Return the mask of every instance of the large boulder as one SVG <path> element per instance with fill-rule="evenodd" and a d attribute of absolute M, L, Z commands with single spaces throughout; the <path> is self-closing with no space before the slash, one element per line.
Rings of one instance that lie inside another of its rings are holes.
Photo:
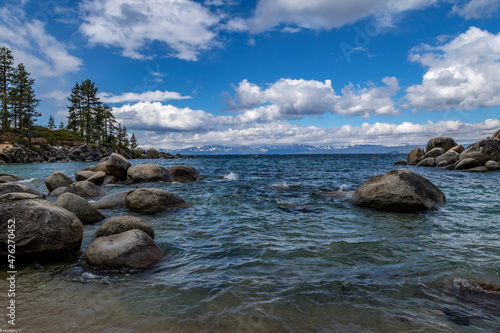
<path fill-rule="evenodd" d="M 136 183 L 151 182 L 160 182 L 158 181 L 166 182 L 170 182 L 174 181 L 173 177 L 168 170 L 161 166 L 154 164 L 145 164 L 131 167 L 127 170 L 127 181 L 132 184 Z"/>
<path fill-rule="evenodd" d="M 126 180 L 127 178 L 127 171 L 131 166 L 131 165 L 127 159 L 121 155 L 116 153 L 112 153 L 114 154 L 111 154 L 107 162 L 106 163 L 106 167 L 107 171 L 106 172 L 116 177 L 120 180 Z"/>
<path fill-rule="evenodd" d="M 204 178 L 199 171 L 194 168 L 190 166 L 182 165 L 176 165 L 178 166 L 173 166 L 168 168 L 168 170 L 171 174 L 174 180 L 178 182 L 190 182 L 198 180 L 203 180 Z"/>
<path fill-rule="evenodd" d="M 83 236 L 83 224 L 74 214 L 43 199 L 38 196 L 27 193 L 11 193 L 0 196 L 0 241 L 0 254 L 7 256 L 8 228 L 7 224 L 9 220 L 15 220 L 16 257 L 35 257 L 45 259 L 52 259 L 76 253 L 80 250 Z"/>
<path fill-rule="evenodd" d="M 102 162 L 100 163 L 95 167 L 93 171 L 95 172 L 102 171 L 106 173 L 108 172 L 107 169 L 107 164 L 106 162 Z"/>
<path fill-rule="evenodd" d="M 426 147 L 426 152 L 430 152 L 432 149 L 437 148 L 443 148 L 445 152 L 454 147 L 458 145 L 457 144 L 452 138 L 446 137 L 438 137 L 429 140 Z"/>
<path fill-rule="evenodd" d="M 6 194 L 9 193 L 28 193 L 39 196 L 39 197 L 44 198 L 46 198 L 44 194 L 32 188 L 25 185 L 12 183 L 0 183 L 0 195 Z"/>
<path fill-rule="evenodd" d="M 55 204 L 73 213 L 80 219 L 83 224 L 92 224 L 104 220 L 106 217 L 102 214 L 93 206 L 85 199 L 75 194 L 71 193 L 65 193 L 60 195 Z"/>
<path fill-rule="evenodd" d="M 135 229 L 118 234 L 96 238 L 88 247 L 83 257 L 82 262 L 85 266 L 95 270 L 103 270 L 108 271 L 123 270 L 140 269 L 155 264 L 163 258 L 164 254 L 151 237 L 141 230 Z"/>
<path fill-rule="evenodd" d="M 354 204 L 358 206 L 390 211 L 413 212 L 423 211 L 436 208 L 437 206 L 445 203 L 445 195 L 434 185 L 427 179 L 407 169 L 397 169 L 389 172 L 385 174 L 372 177 L 359 187 L 358 187 L 350 201 Z"/>
<path fill-rule="evenodd" d="M 499 163 L 495 161 L 488 161 L 485 165 L 489 170 L 493 171 L 500 170 L 500 163 Z"/>
<path fill-rule="evenodd" d="M 67 176 L 58 171 L 55 171 L 45 179 L 45 183 L 48 190 L 50 192 L 60 187 L 67 187 L 74 182 L 73 181 L 73 180 Z"/>
<path fill-rule="evenodd" d="M 432 167 L 436 166 L 436 159 L 433 157 L 429 157 L 424 159 L 417 164 L 418 167 Z"/>
<path fill-rule="evenodd" d="M 434 158 L 438 157 L 444 154 L 445 154 L 446 151 L 442 148 L 438 147 L 436 148 L 434 148 L 426 153 L 423 157 L 424 161 L 427 158 L 433 157 Z"/>
<path fill-rule="evenodd" d="M 462 145 L 459 145 L 455 146 L 448 151 L 454 151 L 458 153 L 459 154 L 461 154 L 465 149 Z"/>
<path fill-rule="evenodd" d="M 106 175 L 103 181 L 103 185 L 115 184 L 120 181 L 119 180 L 118 178 L 112 175 Z"/>
<path fill-rule="evenodd" d="M 19 176 L 13 174 L 1 173 L 0 174 L 0 183 L 14 182 L 18 181 L 23 180 L 23 178 Z"/>
<path fill-rule="evenodd" d="M 48 197 L 51 198 L 56 198 L 63 194 L 66 191 L 67 187 L 61 187 L 56 189 L 51 192 L 50 193 Z"/>
<path fill-rule="evenodd" d="M 408 153 L 407 158 L 408 165 L 416 165 L 422 160 L 424 155 L 425 155 L 425 152 L 423 148 L 416 148 L 414 149 Z"/>
<path fill-rule="evenodd" d="M 89 198 L 102 197 L 106 195 L 106 192 L 93 183 L 92 183 L 87 180 L 83 181 L 76 182 L 68 186 L 65 192 L 67 193 L 71 193 L 75 194 L 84 198 Z"/>
<path fill-rule="evenodd" d="M 459 161 L 455 168 L 455 170 L 465 170 L 470 169 L 481 166 L 481 162 L 480 164 L 476 159 L 472 158 L 466 158 Z"/>
<path fill-rule="evenodd" d="M 122 233 L 129 230 L 138 229 L 143 231 L 147 234 L 154 240 L 154 229 L 147 223 L 142 219 L 137 217 L 131 216 L 119 216 L 111 219 L 105 222 L 97 231 L 94 237 L 101 237 L 113 235 Z"/>
<path fill-rule="evenodd" d="M 142 189 L 138 189 L 129 191 L 125 199 L 127 208 L 134 212 L 138 212 L 148 214 L 154 214 L 174 207 L 181 208 L 190 208 L 190 205 L 183 199 L 179 196 L 173 193 L 164 190 L 151 188 L 146 188 Z"/>
<path fill-rule="evenodd" d="M 96 171 L 98 172 L 94 172 L 92 176 L 90 176 L 87 180 L 99 186 L 103 184 L 105 179 L 107 176 L 105 172 L 101 171 Z"/>
<path fill-rule="evenodd" d="M 115 209 L 124 208 L 128 207 L 126 205 L 125 198 L 128 193 L 129 192 L 118 192 L 120 193 L 116 193 L 108 195 L 98 200 L 92 204 L 94 208 L 99 209 Z"/>
<path fill-rule="evenodd" d="M 475 143 L 469 146 L 465 151 L 460 154 L 460 161 L 468 158 L 473 158 L 483 165 L 490 160 L 496 161 L 500 161 L 500 141 L 492 139 L 487 139 Z"/>
<path fill-rule="evenodd" d="M 499 130 L 495 132 L 491 138 L 491 139 L 498 140 L 500 141 L 500 128 Z"/>
<path fill-rule="evenodd" d="M 75 173 L 75 177 L 76 181 L 81 181 L 86 180 L 91 177 L 94 173 L 93 171 L 79 171 Z"/>
<path fill-rule="evenodd" d="M 447 163 L 441 166 L 453 164 L 457 161 L 459 160 L 459 158 L 460 154 L 457 152 L 453 150 L 450 150 L 444 154 L 435 158 L 437 159 L 435 160 L 437 165 L 442 164 L 440 163 L 444 162 Z"/>

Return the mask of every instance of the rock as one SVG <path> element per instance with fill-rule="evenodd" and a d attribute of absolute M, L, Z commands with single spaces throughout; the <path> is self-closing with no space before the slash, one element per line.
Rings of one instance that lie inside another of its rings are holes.
<path fill-rule="evenodd" d="M 128 193 L 129 192 L 119 192 L 121 193 L 116 193 L 108 195 L 100 199 L 92 204 L 94 208 L 99 209 L 111 209 L 126 208 L 125 198 Z"/>
<path fill-rule="evenodd" d="M 426 147 L 426 152 L 430 152 L 432 149 L 436 148 L 440 148 L 444 149 L 445 152 L 454 147 L 458 145 L 457 144 L 452 138 L 446 137 L 438 137 L 429 140 Z"/>
<path fill-rule="evenodd" d="M 461 145 L 456 145 L 458 146 L 455 146 L 448 151 L 454 151 L 460 154 L 466 149 Z"/>
<path fill-rule="evenodd" d="M 101 171 L 97 171 L 99 172 L 94 172 L 92 176 L 87 179 L 89 181 L 99 186 L 100 185 L 102 185 L 107 176 L 105 172 Z"/>
<path fill-rule="evenodd" d="M 499 163 L 495 161 L 487 161 L 485 165 L 489 170 L 494 171 L 495 171 L 500 169 L 500 163 Z"/>
<path fill-rule="evenodd" d="M 82 169 L 82 171 L 95 171 L 96 166 L 92 165 L 90 166 L 88 166 Z"/>
<path fill-rule="evenodd" d="M 496 161 L 500 161 L 500 141 L 491 139 L 487 139 L 475 143 L 469 146 L 465 151 L 460 154 L 460 161 L 469 158 L 473 158 L 477 160 L 481 165 L 483 165 L 490 160 Z"/>
<path fill-rule="evenodd" d="M 63 193 L 57 200 L 55 204 L 75 214 L 80 220 L 84 224 L 90 224 L 98 222 L 104 220 L 106 217 L 103 215 L 93 206 L 85 199 L 75 194 L 69 193 Z"/>
<path fill-rule="evenodd" d="M 500 141 L 500 128 L 499 130 L 495 132 L 491 138 L 491 139 L 498 140 Z"/>
<path fill-rule="evenodd" d="M 56 189 L 60 187 L 67 187 L 73 183 L 73 181 L 67 176 L 58 171 L 54 171 L 52 174 L 45 179 L 45 183 L 49 192 L 51 192 Z"/>
<path fill-rule="evenodd" d="M 43 199 L 36 195 L 25 193 L 11 193 L 0 196 L 0 230 L 6 231 L 0 233 L 0 254 L 7 257 L 7 221 L 10 219 L 15 219 L 16 250 L 15 254 L 16 258 L 25 257 L 34 257 L 44 259 L 53 259 L 76 253 L 80 250 L 83 236 L 83 227 L 82 223 L 74 214 Z"/>
<path fill-rule="evenodd" d="M 419 167 L 434 167 L 436 165 L 435 158 L 433 157 L 429 157 L 424 159 L 416 165 Z"/>
<path fill-rule="evenodd" d="M 444 154 L 445 154 L 446 151 L 442 148 L 441 148 L 437 147 L 439 148 L 434 148 L 425 154 L 423 157 L 424 161 L 427 158 L 433 157 L 434 158 L 438 157 Z"/>
<path fill-rule="evenodd" d="M 455 170 L 456 167 L 453 163 L 452 165 L 448 165 L 444 166 L 444 169 L 447 170 Z"/>
<path fill-rule="evenodd" d="M 399 160 L 395 162 L 394 165 L 397 166 L 406 166 L 407 164 L 408 163 L 404 160 Z"/>
<path fill-rule="evenodd" d="M 63 194 L 66 191 L 67 187 L 61 187 L 56 189 L 51 192 L 50 193 L 48 197 L 51 198 L 56 198 Z"/>
<path fill-rule="evenodd" d="M 106 192 L 104 191 L 96 185 L 86 180 L 82 181 L 76 182 L 68 186 L 65 193 L 71 193 L 75 194 L 84 198 L 87 198 L 102 197 L 106 195 Z"/>
<path fill-rule="evenodd" d="M 30 187 L 21 184 L 9 183 L 0 183 L 0 195 L 3 195 L 9 193 L 29 193 L 38 196 L 42 198 L 46 198 L 44 194 Z"/>
<path fill-rule="evenodd" d="M 143 189 L 139 189 L 128 192 L 125 199 L 127 208 L 134 212 L 138 212 L 148 214 L 152 214 L 163 211 L 167 209 L 176 207 L 179 208 L 190 208 L 190 205 L 186 201 L 176 194 L 164 190 L 149 188 L 145 188 Z"/>
<path fill-rule="evenodd" d="M 120 217 L 115 217 L 105 222 L 96 232 L 95 237 L 100 237 L 109 236 L 115 234 L 119 234 L 126 231 L 136 229 L 138 229 L 143 231 L 154 240 L 154 229 L 150 225 L 140 218 L 132 216 L 118 216 Z"/>
<path fill-rule="evenodd" d="M 107 169 L 106 162 L 102 162 L 98 164 L 93 171 L 95 172 L 102 171 L 106 173 L 107 173 Z"/>
<path fill-rule="evenodd" d="M 473 158 L 465 158 L 467 159 L 460 160 L 458 164 L 457 164 L 455 168 L 456 170 L 460 170 L 471 169 L 482 165 L 479 162 Z"/>
<path fill-rule="evenodd" d="M 84 265 L 92 269 L 99 270 L 126 270 L 143 268 L 155 264 L 165 256 L 161 250 L 151 237 L 141 230 L 135 229 L 118 234 L 96 238 L 89 246 L 85 252 L 82 261 Z"/>
<path fill-rule="evenodd" d="M 459 158 L 460 154 L 457 152 L 453 150 L 450 150 L 444 154 L 440 156 L 436 157 L 436 164 L 438 164 L 438 165 L 442 162 L 446 162 L 446 165 L 451 164 L 453 164 L 460 159 Z"/>
<path fill-rule="evenodd" d="M 425 152 L 423 148 L 416 148 L 409 152 L 408 156 L 407 154 L 407 159 L 408 165 L 417 165 L 422 159 L 425 154 Z"/>
<path fill-rule="evenodd" d="M 80 171 L 75 173 L 75 177 L 76 181 L 81 181 L 86 180 L 95 174 L 94 173 L 93 171 Z"/>
<path fill-rule="evenodd" d="M 358 206 L 390 211 L 415 212 L 433 209 L 445 203 L 445 196 L 438 188 L 425 178 L 407 169 L 397 169 L 389 172 L 385 174 L 376 176 L 369 179 L 356 190 L 350 202 Z"/>
<path fill-rule="evenodd" d="M 106 176 L 103 181 L 103 183 L 102 185 L 114 184 L 118 182 L 119 180 L 118 178 L 112 175 L 106 175 Z"/>
<path fill-rule="evenodd" d="M 173 166 L 168 168 L 168 170 L 171 174 L 174 180 L 178 182 L 189 182 L 199 180 L 203 180 L 204 176 L 201 175 L 199 171 L 198 171 L 194 168 L 190 166 L 182 165 L 176 165 L 178 166 Z"/>
<path fill-rule="evenodd" d="M 470 169 L 467 169 L 462 171 L 469 172 L 486 172 L 491 171 L 487 168 L 489 167 L 483 166 L 477 166 L 479 167 L 475 167 Z"/>
<path fill-rule="evenodd" d="M 161 181 L 166 182 L 170 182 L 174 181 L 173 177 L 168 170 L 158 165 L 154 164 L 144 164 L 131 167 L 127 171 L 127 181 L 132 184 L 136 183 L 149 182 L 157 182 Z"/>
<path fill-rule="evenodd" d="M 23 178 L 19 176 L 11 174 L 4 173 L 0 173 L 0 183 L 16 182 L 17 181 L 23 180 Z"/>
<path fill-rule="evenodd" d="M 121 155 L 119 154 L 113 153 L 111 155 L 106 163 L 107 173 L 111 174 L 118 178 L 120 180 L 126 180 L 127 178 L 127 171 L 131 166 L 131 165 L 128 160 Z"/>
<path fill-rule="evenodd" d="M 445 166 L 449 165 L 447 161 L 444 160 L 442 161 L 438 163 L 437 163 L 436 167 L 440 168 L 444 168 Z"/>

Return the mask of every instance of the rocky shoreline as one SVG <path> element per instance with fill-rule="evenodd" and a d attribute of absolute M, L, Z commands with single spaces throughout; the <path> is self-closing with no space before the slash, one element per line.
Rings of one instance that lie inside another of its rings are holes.
<path fill-rule="evenodd" d="M 131 151 L 118 151 L 113 149 L 111 145 L 105 144 L 99 146 L 89 145 L 83 145 L 74 147 L 64 146 L 50 146 L 30 148 L 19 144 L 11 144 L 13 145 L 3 149 L 0 153 L 0 164 L 9 163 L 42 163 L 65 162 L 101 161 L 109 156 L 113 153 L 117 153 L 128 159 L 160 159 L 191 158 L 194 156 L 184 156 L 179 154 L 175 155 L 158 151 L 153 149 L 142 151 L 142 154 L 136 155 Z"/>

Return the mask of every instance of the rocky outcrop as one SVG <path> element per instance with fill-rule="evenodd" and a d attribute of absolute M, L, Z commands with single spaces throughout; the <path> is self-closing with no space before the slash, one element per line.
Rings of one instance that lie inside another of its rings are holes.
<path fill-rule="evenodd" d="M 168 168 L 168 170 L 172 176 L 175 181 L 180 182 L 190 182 L 198 180 L 203 180 L 204 178 L 199 171 L 194 168 L 190 166 L 182 165 L 176 165 L 178 166 L 173 166 Z"/>
<path fill-rule="evenodd" d="M 83 227 L 82 223 L 74 214 L 43 199 L 35 195 L 26 193 L 10 193 L 0 197 L 0 230 L 7 231 L 7 224 L 9 219 L 15 219 L 16 251 L 16 258 L 29 257 L 33 257 L 50 260 L 73 254 L 79 251 L 81 246 L 83 234 Z M 7 256 L 7 241 L 8 233 L 3 231 L 0 235 L 0 254 Z"/>
<path fill-rule="evenodd" d="M 2 195 L 10 193 L 27 193 L 35 195 L 42 198 L 46 198 L 44 194 L 30 187 L 21 184 L 9 183 L 0 183 L 0 195 Z"/>
<path fill-rule="evenodd" d="M 388 211 L 415 212 L 433 209 L 445 203 L 445 195 L 433 184 L 425 178 L 407 169 L 397 169 L 389 172 L 385 174 L 376 176 L 369 179 L 356 190 L 350 202 L 358 206 L 371 208 Z"/>
<path fill-rule="evenodd" d="M 140 189 L 129 191 L 125 199 L 127 208 L 134 212 L 137 212 L 147 214 L 152 214 L 164 211 L 170 208 L 190 208 L 190 205 L 183 199 L 179 196 L 173 193 L 164 190 L 151 188 L 147 188 L 143 189 Z"/>
<path fill-rule="evenodd" d="M 67 187 L 73 183 L 73 180 L 67 176 L 58 171 L 55 171 L 45 179 L 45 184 L 49 192 L 51 192 L 56 189 L 62 187 Z"/>
<path fill-rule="evenodd" d="M 106 166 L 107 172 L 108 173 L 116 177 L 120 180 L 126 180 L 127 178 L 127 171 L 131 166 L 130 162 L 124 157 L 121 155 L 114 153 L 112 153 L 106 162 Z"/>
<path fill-rule="evenodd" d="M 164 256 L 162 251 L 150 236 L 141 230 L 135 229 L 118 234 L 96 238 L 88 247 L 83 257 L 82 262 L 85 266 L 95 270 L 113 271 L 118 270 L 118 271 L 144 268 L 152 265 L 161 260 Z"/>
<path fill-rule="evenodd" d="M 407 154 L 407 159 L 408 165 L 416 165 L 422 160 L 424 155 L 425 155 L 425 152 L 423 148 L 416 148 L 409 152 L 408 156 Z"/>
<path fill-rule="evenodd" d="M 129 230 L 138 229 L 143 231 L 154 240 L 154 229 L 150 225 L 140 218 L 132 216 L 118 216 L 120 217 L 115 217 L 105 222 L 96 232 L 95 237 L 101 237 L 113 235 L 122 233 Z"/>
<path fill-rule="evenodd" d="M 498 140 L 500 141 L 500 128 L 499 130 L 495 132 L 491 138 L 491 139 Z"/>
<path fill-rule="evenodd" d="M 85 199 L 75 194 L 69 193 L 65 193 L 60 195 L 55 204 L 75 214 L 80 220 L 84 224 L 92 224 L 104 220 L 106 217 L 102 214 L 93 206 Z"/>
<path fill-rule="evenodd" d="M 460 161 L 468 158 L 473 158 L 483 165 L 490 160 L 496 161 L 500 161 L 500 141 L 491 139 L 487 139 L 475 143 L 469 146 L 465 151 L 460 154 Z"/>
<path fill-rule="evenodd" d="M 457 144 L 452 138 L 446 137 L 438 137 L 429 140 L 426 147 L 426 152 L 430 152 L 432 149 L 437 148 L 442 148 L 445 152 L 454 147 L 458 145 Z"/>
<path fill-rule="evenodd" d="M 170 182 L 174 181 L 174 179 L 168 170 L 161 166 L 154 164 L 144 164 L 131 167 L 127 171 L 127 181 L 132 184 L 136 183 L 153 182 L 160 182 L 158 181 L 166 182 Z"/>
<path fill-rule="evenodd" d="M 92 204 L 94 208 L 99 209 L 115 209 L 124 208 L 128 207 L 126 205 L 125 198 L 128 193 L 129 192 L 119 192 L 121 193 L 116 193 L 108 195 L 100 199 Z"/>
<path fill-rule="evenodd" d="M 76 182 L 68 186 L 65 193 L 71 193 L 75 194 L 84 198 L 88 198 L 103 197 L 106 195 L 106 192 L 93 183 L 89 182 L 88 180 Z"/>

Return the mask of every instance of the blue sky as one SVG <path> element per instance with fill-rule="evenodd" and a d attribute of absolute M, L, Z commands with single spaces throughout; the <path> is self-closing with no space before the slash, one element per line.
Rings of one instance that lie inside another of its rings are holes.
<path fill-rule="evenodd" d="M 300 144 L 341 146 L 351 144 L 424 144 L 433 136 L 451 136 L 459 143 L 469 143 L 491 135 L 500 128 L 500 28 L 498 0 L 382 0 L 378 1 L 358 0 L 253 0 L 135 0 L 39 0 L 6 0 L 0 9 L 0 44 L 11 47 L 17 62 L 23 62 L 36 80 L 36 92 L 42 102 L 39 109 L 43 115 L 37 123 L 46 124 L 50 114 L 66 123 L 68 94 L 77 81 L 92 79 L 99 89 L 101 100 L 113 107 L 115 116 L 129 131 L 135 133 L 141 146 L 172 149 L 215 144 L 231 146 L 241 145 Z"/>

